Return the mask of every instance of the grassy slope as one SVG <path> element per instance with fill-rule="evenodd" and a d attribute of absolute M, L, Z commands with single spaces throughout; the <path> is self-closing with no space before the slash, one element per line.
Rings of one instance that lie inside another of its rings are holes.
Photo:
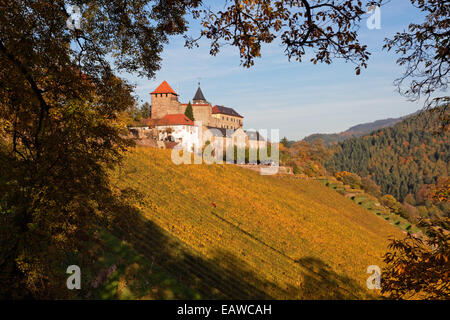
<path fill-rule="evenodd" d="M 147 259 L 156 263 L 184 285 L 197 292 L 204 298 L 301 298 L 305 299 L 328 298 L 369 298 L 371 293 L 365 289 L 366 269 L 369 265 L 382 265 L 381 256 L 385 253 L 388 236 L 401 237 L 401 232 L 385 221 L 316 181 L 296 179 L 292 177 L 266 176 L 231 165 L 175 165 L 170 161 L 170 151 L 139 148 L 128 157 L 121 169 L 114 174 L 113 181 L 122 188 L 131 188 L 140 192 L 143 198 L 137 203 L 138 215 L 146 219 L 123 221 L 116 235 L 123 238 Z"/>

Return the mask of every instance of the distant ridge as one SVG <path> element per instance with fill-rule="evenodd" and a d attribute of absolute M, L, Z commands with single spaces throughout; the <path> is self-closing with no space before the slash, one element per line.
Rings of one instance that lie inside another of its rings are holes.
<path fill-rule="evenodd" d="M 391 118 L 379 120 L 374 121 L 374 122 L 359 124 L 351 127 L 347 130 L 344 132 L 361 133 L 369 133 L 369 132 L 388 127 L 390 127 L 403 120 L 404 116 L 399 118 Z"/>
<path fill-rule="evenodd" d="M 351 127 L 345 131 L 338 133 L 325 134 L 319 133 L 313 134 L 306 137 L 303 140 L 307 142 L 311 142 L 316 139 L 322 139 L 325 145 L 330 145 L 345 141 L 350 138 L 357 137 L 373 132 L 373 131 L 393 126 L 408 117 L 416 113 L 414 113 L 402 117 L 396 118 L 389 118 L 366 123 L 359 124 Z"/>

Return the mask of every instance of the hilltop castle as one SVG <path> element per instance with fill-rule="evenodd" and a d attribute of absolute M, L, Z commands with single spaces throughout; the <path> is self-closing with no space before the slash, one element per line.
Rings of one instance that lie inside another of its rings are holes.
<path fill-rule="evenodd" d="M 236 130 L 243 127 L 243 117 L 232 108 L 217 105 L 213 105 L 205 99 L 199 84 L 198 88 L 194 96 L 191 104 L 195 121 L 201 121 L 203 126 L 215 128 Z M 159 120 L 159 124 L 165 120 L 172 123 L 174 118 L 181 118 L 183 117 L 188 104 L 179 102 L 178 99 L 178 95 L 165 80 L 151 93 L 151 118 L 155 120 Z"/>

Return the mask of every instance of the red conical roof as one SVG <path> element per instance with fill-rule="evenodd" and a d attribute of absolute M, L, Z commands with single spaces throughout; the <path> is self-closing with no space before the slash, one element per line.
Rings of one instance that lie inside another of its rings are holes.
<path fill-rule="evenodd" d="M 165 80 L 150 94 L 163 93 L 171 93 L 177 95 L 176 93 Z"/>

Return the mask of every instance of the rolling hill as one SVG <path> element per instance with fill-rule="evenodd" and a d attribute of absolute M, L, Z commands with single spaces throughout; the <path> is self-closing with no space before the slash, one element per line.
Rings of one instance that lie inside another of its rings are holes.
<path fill-rule="evenodd" d="M 438 112 L 426 111 L 406 119 L 392 127 L 381 129 L 364 136 L 347 140 L 337 146 L 337 151 L 326 165 L 327 169 L 331 172 L 340 171 L 348 171 L 356 173 L 363 177 L 370 175 L 377 184 L 381 186 L 383 193 L 392 195 L 399 200 L 403 201 L 408 194 L 412 195 L 417 203 L 424 202 L 421 189 L 426 185 L 430 186 L 437 184 L 439 179 L 448 177 L 450 170 L 450 147 L 448 143 L 450 136 L 448 131 L 437 133 L 439 127 L 441 123 Z"/>
<path fill-rule="evenodd" d="M 316 139 L 322 139 L 325 145 L 331 145 L 342 142 L 348 139 L 361 136 L 372 132 L 379 129 L 391 127 L 400 122 L 408 116 L 397 118 L 390 118 L 386 119 L 378 120 L 372 122 L 355 125 L 344 131 L 339 133 L 329 133 L 331 134 L 321 133 L 313 134 L 306 137 L 303 140 L 309 143 Z"/>
<path fill-rule="evenodd" d="M 366 289 L 366 270 L 369 265 L 382 265 L 381 257 L 385 253 L 389 236 L 402 237 L 402 233 L 387 222 L 316 181 L 298 179 L 293 176 L 262 176 L 255 172 L 232 165 L 176 165 L 171 162 L 170 151 L 150 148 L 138 148 L 128 155 L 122 167 L 112 174 L 112 182 L 125 193 L 134 197 L 132 209 L 126 209 L 114 223 L 114 247 L 133 251 L 132 258 L 126 258 L 118 251 L 111 255 L 109 264 L 113 263 L 113 256 L 120 256 L 119 269 L 104 286 L 114 297 L 115 290 L 124 290 L 124 275 L 133 264 L 141 281 L 156 280 L 155 284 L 134 283 L 128 286 L 128 296 L 136 298 L 219 298 L 250 299 L 254 298 L 297 299 L 350 299 L 373 298 L 375 293 Z M 150 262 L 157 266 L 160 277 L 149 276 L 148 269 Z M 152 294 L 152 289 L 156 292 L 170 291 L 166 294 Z"/>

